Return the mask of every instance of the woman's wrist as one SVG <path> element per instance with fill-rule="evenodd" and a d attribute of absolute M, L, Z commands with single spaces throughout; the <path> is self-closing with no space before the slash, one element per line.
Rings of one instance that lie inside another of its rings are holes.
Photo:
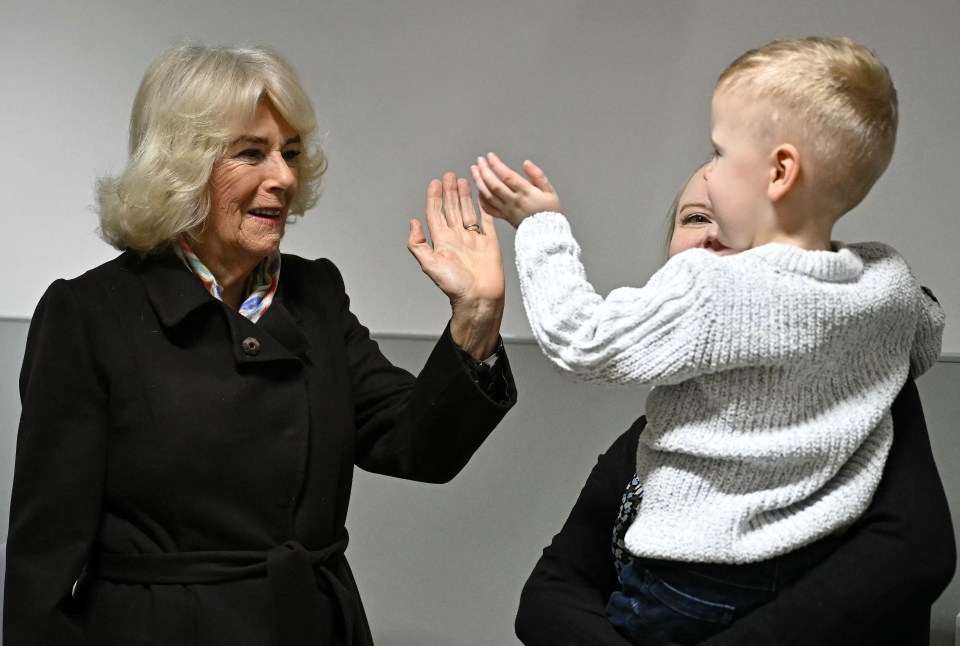
<path fill-rule="evenodd" d="M 483 301 L 471 303 L 460 303 L 453 306 L 453 311 L 450 322 L 450 331 L 453 341 L 463 350 L 472 356 L 478 362 L 488 358 L 495 353 L 499 342 L 503 308 L 503 300 L 496 301 Z"/>

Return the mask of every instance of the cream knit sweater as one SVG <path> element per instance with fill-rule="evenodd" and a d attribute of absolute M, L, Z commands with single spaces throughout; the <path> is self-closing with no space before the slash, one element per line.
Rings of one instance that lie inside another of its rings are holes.
<path fill-rule="evenodd" d="M 837 247 L 838 251 L 810 251 L 774 243 L 722 258 L 699 248 L 676 255 L 641 288 L 620 288 L 601 298 L 586 279 L 578 247 L 562 214 L 540 213 L 523 221 L 514 240 L 524 306 L 535 336 L 547 357 L 565 373 L 590 382 L 655 384 L 646 403 L 647 426 L 640 439 L 636 467 L 645 491 L 638 515 L 626 534 L 626 546 L 637 556 L 683 561 L 737 563 L 757 561 L 786 553 L 848 526 L 866 509 L 878 484 L 892 439 L 891 404 L 909 374 L 916 376 L 927 370 L 939 356 L 944 317 L 938 305 L 923 293 L 904 261 L 889 247 L 876 243 Z"/>

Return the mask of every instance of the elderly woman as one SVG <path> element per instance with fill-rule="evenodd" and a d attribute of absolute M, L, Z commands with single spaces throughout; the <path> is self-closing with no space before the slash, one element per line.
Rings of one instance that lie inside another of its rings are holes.
<path fill-rule="evenodd" d="M 851 644 L 928 644 L 930 607 L 953 576 L 956 555 L 950 513 L 933 458 L 916 385 L 909 379 L 893 404 L 894 438 L 879 487 L 868 510 L 846 532 L 833 552 L 782 592 L 772 602 L 735 621 L 727 629 L 700 643 L 704 646 L 738 646 L 748 644 L 790 644 L 798 646 L 845 646 Z M 641 497 L 635 474 L 637 443 L 647 421 L 642 416 L 599 458 L 565 524 L 544 552 L 523 588 L 515 628 L 525 646 L 627 646 L 631 643 L 607 620 L 606 607 L 611 594 L 620 589 L 617 571 L 630 558 L 622 539 Z M 668 256 L 697 246 L 723 255 L 732 252 L 717 241 L 717 229 L 701 172 L 695 172 L 675 201 L 669 216 Z"/>
<path fill-rule="evenodd" d="M 490 220 L 476 221 L 467 184 L 450 174 L 429 184 L 426 216 L 433 243 L 429 245 L 418 222 L 411 223 L 410 249 L 453 305 L 450 321 L 418 378 L 390 364 L 351 312 L 341 276 L 329 260 L 311 261 L 278 252 L 286 224 L 314 204 L 326 160 L 313 141 L 315 114 L 295 73 L 281 57 L 264 48 L 210 49 L 191 45 L 171 48 L 146 73 L 132 111 L 129 164 L 118 177 L 100 182 L 101 235 L 124 253 L 74 280 L 56 281 L 41 299 L 31 325 L 21 379 L 22 404 L 8 542 L 4 636 L 6 646 L 50 644 L 219 644 L 242 645 L 371 644 L 371 636 L 347 560 L 345 521 L 354 465 L 381 474 L 440 483 L 456 476 L 515 400 L 515 389 L 499 336 L 504 290 L 499 248 Z"/>

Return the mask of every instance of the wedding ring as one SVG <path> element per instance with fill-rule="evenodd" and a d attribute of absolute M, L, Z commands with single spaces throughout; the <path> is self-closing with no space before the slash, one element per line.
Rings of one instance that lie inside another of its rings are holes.
<path fill-rule="evenodd" d="M 480 228 L 478 224 L 471 224 L 464 227 L 467 231 L 471 231 L 475 232 L 479 234 L 480 232 Z"/>

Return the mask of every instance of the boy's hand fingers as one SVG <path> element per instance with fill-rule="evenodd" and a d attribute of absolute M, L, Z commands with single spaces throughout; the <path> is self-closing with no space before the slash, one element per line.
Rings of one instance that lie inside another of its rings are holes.
<path fill-rule="evenodd" d="M 524 171 L 534 186 L 543 191 L 549 193 L 556 193 L 542 169 L 530 160 L 526 160 L 523 165 Z"/>
<path fill-rule="evenodd" d="M 494 153 L 490 152 L 487 157 L 490 167 L 506 187 L 511 191 L 515 193 L 523 192 L 527 184 L 525 180 L 508 166 Z"/>
<path fill-rule="evenodd" d="M 490 201 L 492 197 L 490 190 L 481 174 L 479 167 L 476 165 L 471 165 L 471 176 L 478 190 L 478 197 L 482 200 Z"/>
<path fill-rule="evenodd" d="M 486 158 L 480 157 L 477 164 L 481 178 L 489 194 L 489 199 L 495 203 L 503 199 L 504 195 L 509 195 L 509 190 L 491 168 Z"/>
<path fill-rule="evenodd" d="M 491 202 L 481 195 L 478 200 L 481 213 L 484 213 L 496 216 L 501 214 L 500 209 L 498 205 Z"/>

